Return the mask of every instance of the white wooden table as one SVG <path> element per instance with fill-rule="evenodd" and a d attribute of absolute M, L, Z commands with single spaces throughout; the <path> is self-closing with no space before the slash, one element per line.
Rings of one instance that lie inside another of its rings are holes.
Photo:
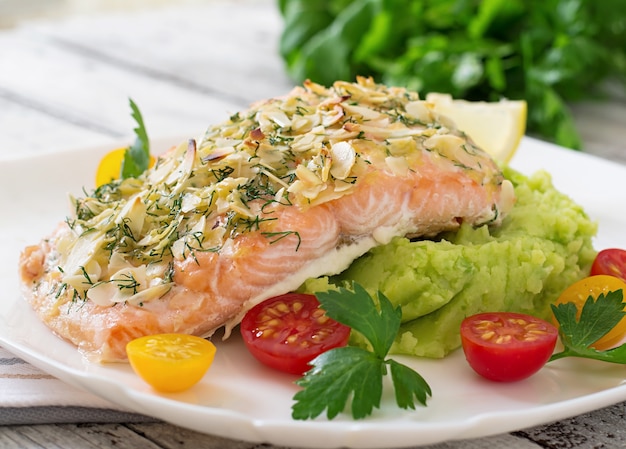
<path fill-rule="evenodd" d="M 98 145 L 113 145 L 133 137 L 127 98 L 131 97 L 141 107 L 151 138 L 201 134 L 207 126 L 245 107 L 252 101 L 285 93 L 291 86 L 277 52 L 277 40 L 282 24 L 272 0 L 208 0 L 204 3 L 166 8 L 116 12 L 106 15 L 28 24 L 19 27 L 0 31 L 0 160 Z M 0 427 L 0 448 L 236 448 L 275 447 L 222 439 L 158 422 L 154 423 L 78 424 L 60 424 Z M 443 443 L 430 448 L 505 448 L 509 449 L 626 447 L 626 404 L 622 403 L 586 415 L 509 434 L 469 441 Z M 592 103 L 577 105 L 574 111 L 588 152 L 626 163 L 626 96 L 617 92 L 611 102 L 600 105 Z"/>

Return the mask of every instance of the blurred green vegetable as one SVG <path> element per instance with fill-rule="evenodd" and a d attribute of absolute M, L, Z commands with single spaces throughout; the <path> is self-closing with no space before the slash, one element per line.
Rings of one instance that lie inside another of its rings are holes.
<path fill-rule="evenodd" d="M 472 100 L 525 99 L 529 104 L 528 131 L 567 147 L 580 148 L 581 142 L 566 103 L 586 98 L 601 98 L 600 87 L 606 81 L 616 79 L 626 87 L 626 0 L 277 0 L 285 24 L 280 43 L 280 51 L 291 77 L 298 82 L 308 79 L 328 86 L 338 79 L 353 81 L 356 75 L 373 76 L 378 82 L 409 87 L 424 95 L 429 92 L 447 92 L 458 98 Z"/>

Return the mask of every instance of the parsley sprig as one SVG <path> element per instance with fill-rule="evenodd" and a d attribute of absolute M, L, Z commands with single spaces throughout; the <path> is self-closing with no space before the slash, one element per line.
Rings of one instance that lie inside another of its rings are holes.
<path fill-rule="evenodd" d="M 390 301 L 379 291 L 378 296 L 379 309 L 373 299 L 363 287 L 355 283 L 351 290 L 341 288 L 336 291 L 321 292 L 316 294 L 321 305 L 329 317 L 350 327 L 364 336 L 370 343 L 372 350 L 349 346 L 333 349 L 322 354 L 311 362 L 313 367 L 295 383 L 304 388 L 294 395 L 295 403 L 292 408 L 292 418 L 301 420 L 312 419 L 322 414 L 326 410 L 327 419 L 333 419 L 346 408 L 347 403 L 351 399 L 351 411 L 354 419 L 361 419 L 371 414 L 374 408 L 380 408 L 383 386 L 383 378 L 389 371 L 394 386 L 396 402 L 399 407 L 415 409 L 415 400 L 424 405 L 427 399 L 432 393 L 429 385 L 419 374 L 409 367 L 386 357 L 397 334 L 401 323 L 401 307 L 394 308 Z"/>
<path fill-rule="evenodd" d="M 128 99 L 131 109 L 131 115 L 138 125 L 134 129 L 136 138 L 133 144 L 126 149 L 120 173 L 121 179 L 134 178 L 139 176 L 149 167 L 150 159 L 150 147 L 146 129 L 144 124 L 142 115 L 138 107 L 132 99 Z"/>
<path fill-rule="evenodd" d="M 564 347 L 563 351 L 553 354 L 550 361 L 566 357 L 579 357 L 600 360 L 613 363 L 626 364 L 626 344 L 604 351 L 598 351 L 590 346 L 605 335 L 618 324 L 626 314 L 624 310 L 626 305 L 623 301 L 623 291 L 619 289 L 605 294 L 600 294 L 595 301 L 592 295 L 588 297 L 580 313 L 580 317 L 576 318 L 578 311 L 576 305 L 570 302 L 552 306 L 553 312 L 560 326 L 559 334 Z"/>
<path fill-rule="evenodd" d="M 338 79 L 349 80 L 358 75 L 370 75 L 387 85 L 405 86 L 423 95 L 429 92 L 447 92 L 458 98 L 472 100 L 527 99 L 529 131 L 567 147 L 580 148 L 582 144 L 572 113 L 571 104 L 586 98 L 603 99 L 602 86 L 611 81 L 622 94 L 626 85 L 626 28 L 623 21 L 626 13 L 626 2 L 566 0 L 534 1 L 384 0 L 276 0 L 285 23 L 280 38 L 280 53 L 289 74 L 294 80 L 308 79 L 328 86 Z"/>

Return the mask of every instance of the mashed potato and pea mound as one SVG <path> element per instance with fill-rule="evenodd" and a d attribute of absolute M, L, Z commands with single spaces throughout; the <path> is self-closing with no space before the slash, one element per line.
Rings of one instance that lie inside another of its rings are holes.
<path fill-rule="evenodd" d="M 443 234 L 434 239 L 413 241 L 406 238 L 396 238 L 389 244 L 375 248 L 352 264 L 349 269 L 337 276 L 309 280 L 302 289 L 309 292 L 325 290 L 354 281 L 362 285 L 373 295 L 379 290 L 395 304 L 402 306 L 403 324 L 392 349 L 394 353 L 439 358 L 460 346 L 459 326 L 465 317 L 485 311 L 512 311 L 525 313 L 547 319 L 551 316 L 550 305 L 566 287 L 587 275 L 596 253 L 591 243 L 597 227 L 578 204 L 553 187 L 549 173 L 539 172 L 529 177 L 507 168 L 503 173 L 515 186 L 516 204 L 499 227 L 462 225 L 457 232 Z M 353 343 L 362 343 L 357 335 L 352 335 Z"/>

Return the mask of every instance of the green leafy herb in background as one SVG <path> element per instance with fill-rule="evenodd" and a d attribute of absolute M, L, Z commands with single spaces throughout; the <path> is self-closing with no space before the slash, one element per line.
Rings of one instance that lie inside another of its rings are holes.
<path fill-rule="evenodd" d="M 345 409 L 347 403 L 351 400 L 351 411 L 354 419 L 361 419 L 371 414 L 374 408 L 380 407 L 383 388 L 383 377 L 389 370 L 395 391 L 396 404 L 403 409 L 415 408 L 415 399 L 423 405 L 431 394 L 431 389 L 424 379 L 412 369 L 392 359 L 386 359 L 388 353 L 400 327 L 401 315 L 401 307 L 394 308 L 392 304 L 382 293 L 378 292 L 378 309 L 371 297 L 363 287 L 355 283 L 352 291 L 342 288 L 337 291 L 319 292 L 316 296 L 329 317 L 350 327 L 364 336 L 370 343 L 372 351 L 362 348 L 349 346 L 332 349 L 320 355 L 312 361 L 313 368 L 305 373 L 304 377 L 295 383 L 304 388 L 294 396 L 295 403 L 292 408 L 292 418 L 297 419 L 309 419 L 317 417 L 326 410 L 327 419 L 332 419 Z"/>
<path fill-rule="evenodd" d="M 141 113 L 138 107 L 131 98 L 129 102 L 131 109 L 131 115 L 138 125 L 134 129 L 136 138 L 133 144 L 126 149 L 122 163 L 120 175 L 121 179 L 125 179 L 139 176 L 149 167 L 150 159 L 150 152 L 149 141 Z"/>
<path fill-rule="evenodd" d="M 586 98 L 599 98 L 601 83 L 614 79 L 626 86 L 626 1 L 598 0 L 277 0 L 285 23 L 279 47 L 291 77 L 299 82 L 307 78 L 326 85 L 338 80 L 354 80 L 356 75 L 372 76 L 379 82 L 392 85 L 401 85 L 425 94 L 429 92 L 447 92 L 458 98 L 472 100 L 525 99 L 529 104 L 528 131 L 567 147 L 579 148 L 581 144 L 567 103 Z"/>

